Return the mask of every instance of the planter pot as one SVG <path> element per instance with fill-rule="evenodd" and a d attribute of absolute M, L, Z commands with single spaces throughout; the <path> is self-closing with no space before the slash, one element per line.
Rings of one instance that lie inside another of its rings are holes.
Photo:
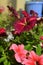
<path fill-rule="evenodd" d="M 26 10 L 29 14 L 30 10 L 35 10 L 33 11 L 37 12 L 39 17 L 42 17 L 42 6 L 43 2 L 27 2 L 26 5 Z"/>

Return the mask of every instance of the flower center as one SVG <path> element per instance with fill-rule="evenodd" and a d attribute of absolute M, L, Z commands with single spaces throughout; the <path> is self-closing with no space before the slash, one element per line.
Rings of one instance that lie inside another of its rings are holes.
<path fill-rule="evenodd" d="M 40 62 L 36 61 L 35 65 L 39 65 L 39 63 Z"/>
<path fill-rule="evenodd" d="M 29 53 L 29 51 L 26 55 L 26 59 L 28 59 Z"/>
<path fill-rule="evenodd" d="M 25 25 L 29 25 L 30 23 L 31 22 L 26 22 Z"/>

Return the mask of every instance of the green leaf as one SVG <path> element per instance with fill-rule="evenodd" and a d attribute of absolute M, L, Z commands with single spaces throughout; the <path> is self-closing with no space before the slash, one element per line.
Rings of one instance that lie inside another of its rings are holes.
<path fill-rule="evenodd" d="M 4 65 L 10 65 L 10 63 L 7 59 L 4 61 Z"/>
<path fill-rule="evenodd" d="M 0 63 L 4 61 L 6 58 L 7 57 L 1 57 L 0 59 Z"/>
<path fill-rule="evenodd" d="M 28 50 L 32 50 L 32 48 L 30 44 L 29 44 L 25 46 L 25 49 Z"/>
<path fill-rule="evenodd" d="M 36 53 L 39 55 L 41 55 L 41 47 L 39 43 L 36 49 Z"/>
<path fill-rule="evenodd" d="M 0 52 L 3 52 L 4 50 L 2 46 L 0 46 Z"/>

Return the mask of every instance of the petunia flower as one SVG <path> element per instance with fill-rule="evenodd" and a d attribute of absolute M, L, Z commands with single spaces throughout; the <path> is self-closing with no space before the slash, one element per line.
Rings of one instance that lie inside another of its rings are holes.
<path fill-rule="evenodd" d="M 35 65 L 35 62 L 31 59 L 25 59 L 22 63 L 22 65 Z"/>
<path fill-rule="evenodd" d="M 35 64 L 33 65 L 43 65 L 43 55 L 39 56 L 33 51 L 31 51 L 28 58 L 34 61 Z"/>
<path fill-rule="evenodd" d="M 38 13 L 32 10 L 30 10 L 30 14 L 33 16 L 34 16 L 38 17 Z"/>
<path fill-rule="evenodd" d="M 0 6 L 0 14 L 4 11 L 4 7 Z"/>
<path fill-rule="evenodd" d="M 39 57 L 34 51 L 31 51 L 29 54 L 29 58 L 35 61 L 38 61 Z"/>
<path fill-rule="evenodd" d="M 0 36 L 6 36 L 6 30 L 4 28 L 0 28 Z"/>
<path fill-rule="evenodd" d="M 17 18 L 19 18 L 19 15 L 15 9 L 16 8 L 10 7 L 12 6 L 7 6 L 8 8 L 12 13 L 12 15 L 13 15 Z"/>
<path fill-rule="evenodd" d="M 22 18 L 21 20 L 17 20 L 14 24 L 14 28 L 15 30 L 14 34 L 18 34 L 16 33 L 20 34 L 25 26 L 26 22 L 26 18 Z"/>
<path fill-rule="evenodd" d="M 33 18 L 33 16 L 37 18 L 38 17 L 38 13 L 32 10 L 30 10 L 30 14 L 25 11 L 22 11 L 22 13 L 24 16 L 25 18 L 26 16 L 26 20 L 27 22 L 32 15 Z"/>
<path fill-rule="evenodd" d="M 28 21 L 30 17 L 30 14 L 26 12 L 28 11 L 22 11 L 22 16 L 23 14 L 25 18 L 26 16 L 26 21 Z"/>
<path fill-rule="evenodd" d="M 31 58 L 27 59 L 26 59 L 21 63 L 24 65 L 43 65 L 43 55 L 39 56 L 39 57 L 38 61 Z"/>
<path fill-rule="evenodd" d="M 39 65 L 43 65 L 43 56 L 42 54 L 39 58 Z"/>
<path fill-rule="evenodd" d="M 43 40 L 43 36 L 40 36 L 40 40 Z"/>
<path fill-rule="evenodd" d="M 25 11 L 22 11 L 22 13 L 24 16 L 25 17 L 29 17 L 31 15 L 29 14 Z"/>
<path fill-rule="evenodd" d="M 14 23 L 14 28 L 15 30 L 14 35 L 16 33 L 17 34 L 18 33 L 19 34 L 25 31 L 30 31 L 35 25 L 36 21 L 36 17 L 32 16 L 26 21 L 26 19 L 28 18 L 24 17 L 23 18 L 18 20 Z"/>
<path fill-rule="evenodd" d="M 10 48 L 10 50 L 12 50 L 15 52 L 14 56 L 17 62 L 22 63 L 22 62 L 26 57 L 26 55 L 28 51 L 24 49 L 24 45 L 22 44 L 20 45 L 12 44 Z"/>

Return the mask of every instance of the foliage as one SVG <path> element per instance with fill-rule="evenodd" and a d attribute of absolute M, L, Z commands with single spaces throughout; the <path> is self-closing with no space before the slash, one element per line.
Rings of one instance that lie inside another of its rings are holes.
<path fill-rule="evenodd" d="M 33 29 L 31 29 L 30 31 L 25 31 L 20 34 L 12 34 L 12 36 L 14 37 L 13 40 L 12 37 L 9 37 L 9 35 L 10 33 L 5 36 L 3 36 L 2 37 L 0 36 L 0 65 L 22 65 L 15 60 L 15 58 L 13 56 L 14 55 L 14 52 L 13 51 L 11 51 L 9 49 L 11 45 L 14 43 L 14 44 L 20 45 L 20 44 L 24 44 L 26 50 L 30 51 L 33 50 L 39 55 L 43 54 L 43 47 L 42 46 L 43 45 L 43 40 L 40 40 L 40 37 L 43 36 L 43 23 L 42 20 L 39 20 L 40 23 L 36 23 L 36 25 L 33 27 Z M 10 16 L 10 15 L 3 15 L 3 14 L 0 14 L 0 29 L 1 27 L 6 29 L 6 32 L 11 32 L 11 34 L 14 28 L 13 28 L 13 24 L 15 20 L 15 17 L 14 16 Z M 4 18 L 4 16 L 6 16 L 6 18 Z M 42 45 L 40 43 L 42 43 Z M 3 18 L 2 17 L 3 17 Z M 10 35 L 11 36 L 11 35 Z"/>

